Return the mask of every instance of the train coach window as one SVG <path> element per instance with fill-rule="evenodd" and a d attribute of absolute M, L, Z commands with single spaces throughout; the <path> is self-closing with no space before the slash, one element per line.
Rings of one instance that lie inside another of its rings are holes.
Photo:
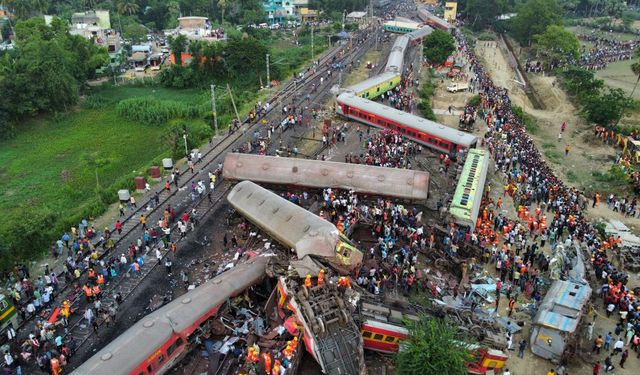
<path fill-rule="evenodd" d="M 363 331 L 362 334 L 363 338 L 371 338 L 372 334 L 370 331 Z"/>
<path fill-rule="evenodd" d="M 165 358 L 164 354 L 160 354 L 158 357 L 158 358 L 157 362 L 159 363 L 163 363 L 165 359 Z"/>
<path fill-rule="evenodd" d="M 178 338 L 173 344 L 168 347 L 167 351 L 167 355 L 170 356 L 171 356 L 174 351 L 183 344 L 183 342 L 182 338 Z"/>
<path fill-rule="evenodd" d="M 395 337 L 391 336 L 386 336 L 384 340 L 385 342 L 389 342 L 390 343 L 395 341 Z"/>
<path fill-rule="evenodd" d="M 373 338 L 375 340 L 382 340 L 384 336 L 381 334 L 375 334 Z"/>

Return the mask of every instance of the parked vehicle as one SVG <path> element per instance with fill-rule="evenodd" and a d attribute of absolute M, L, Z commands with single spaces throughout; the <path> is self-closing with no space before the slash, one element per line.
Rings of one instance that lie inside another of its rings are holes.
<path fill-rule="evenodd" d="M 453 93 L 459 92 L 462 91 L 466 91 L 469 89 L 469 85 L 466 83 L 454 83 L 447 86 L 447 91 Z"/>

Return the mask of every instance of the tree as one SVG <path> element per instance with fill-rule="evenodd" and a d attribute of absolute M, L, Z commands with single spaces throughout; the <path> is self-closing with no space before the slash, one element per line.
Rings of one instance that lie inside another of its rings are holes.
<path fill-rule="evenodd" d="M 468 374 L 464 363 L 471 361 L 472 357 L 463 341 L 458 341 L 459 332 L 458 328 L 445 321 L 431 318 L 423 315 L 416 321 L 408 321 L 409 337 L 403 343 L 403 349 L 396 354 L 395 361 L 398 374 L 405 375 L 439 374 L 456 375 L 464 375 Z"/>
<path fill-rule="evenodd" d="M 175 37 L 168 37 L 169 44 L 171 51 L 174 56 L 176 66 L 182 66 L 182 53 L 186 51 L 187 43 L 187 39 L 185 35 L 181 34 Z"/>
<path fill-rule="evenodd" d="M 630 67 L 632 71 L 637 78 L 632 91 L 628 97 L 632 98 L 634 94 L 639 82 L 640 82 L 640 61 L 635 61 Z M 636 49 L 636 56 L 638 53 Z"/>
<path fill-rule="evenodd" d="M 470 23 L 469 25 L 473 30 L 478 31 L 487 28 L 493 24 L 497 16 L 501 11 L 498 0 L 468 0 L 463 12 L 467 15 L 467 18 Z"/>
<path fill-rule="evenodd" d="M 633 100 L 626 96 L 622 89 L 613 89 L 609 88 L 606 93 L 590 95 L 585 98 L 583 111 L 588 121 L 610 128 L 623 116 L 625 111 L 632 106 Z"/>
<path fill-rule="evenodd" d="M 7 52 L 0 57 L 0 90 L 3 99 L 0 107 L 6 128 L 7 117 L 12 124 L 18 125 L 23 117 L 44 112 L 59 112 L 66 111 L 77 102 L 78 95 L 87 78 L 92 77 L 96 69 L 108 62 L 108 55 L 105 49 L 82 37 L 70 35 L 67 23 L 57 18 L 53 19 L 51 26 L 46 26 L 43 19 L 34 17 L 25 21 L 19 21 L 16 27 L 17 41 L 15 49 Z"/>
<path fill-rule="evenodd" d="M 217 0 L 217 4 L 219 9 L 221 13 L 221 22 L 224 22 L 225 10 L 226 12 L 227 4 L 227 0 Z"/>
<path fill-rule="evenodd" d="M 440 65 L 444 63 L 447 59 L 455 50 L 455 43 L 453 37 L 449 34 L 441 30 L 434 30 L 424 41 L 424 46 L 423 53 L 430 63 Z"/>
<path fill-rule="evenodd" d="M 513 26 L 516 38 L 522 45 L 529 45 L 535 35 L 543 33 L 549 25 L 562 25 L 562 10 L 555 0 L 530 0 L 518 7 L 518 14 L 513 20 Z"/>
<path fill-rule="evenodd" d="M 82 158 L 85 162 L 88 168 L 94 170 L 96 179 L 96 194 L 100 188 L 99 174 L 99 170 L 110 163 L 110 160 L 106 158 L 101 158 L 98 152 L 93 152 L 89 153 L 82 154 Z"/>
<path fill-rule="evenodd" d="M 118 3 L 117 8 L 118 12 L 123 15 L 133 15 L 137 13 L 139 11 L 140 7 L 134 2 L 127 2 L 127 0 L 123 0 L 122 2 Z"/>
<path fill-rule="evenodd" d="M 604 86 L 604 81 L 596 78 L 593 72 L 574 66 L 569 66 L 566 70 L 562 72 L 562 78 L 563 76 L 562 84 L 569 94 L 577 96 L 580 101 L 583 101 L 586 96 L 597 94 L 599 95 Z"/>
<path fill-rule="evenodd" d="M 554 25 L 549 25 L 544 33 L 534 36 L 536 43 L 536 47 L 538 51 L 543 57 L 547 66 L 569 59 L 578 59 L 580 55 L 580 44 L 578 39 L 575 34 L 567 30 L 560 26 Z"/>

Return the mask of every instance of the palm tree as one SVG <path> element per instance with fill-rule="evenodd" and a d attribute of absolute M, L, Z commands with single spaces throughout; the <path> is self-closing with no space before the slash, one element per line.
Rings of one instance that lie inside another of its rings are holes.
<path fill-rule="evenodd" d="M 637 76 L 636 82 L 630 95 L 630 98 L 632 98 L 638 85 L 640 81 L 640 61 L 636 61 L 631 65 L 631 69 L 634 75 Z M 638 55 L 638 49 L 635 54 Z"/>
<path fill-rule="evenodd" d="M 220 9 L 221 13 L 221 23 L 224 23 L 224 18 L 226 9 L 228 5 L 227 2 L 227 0 L 217 0 L 218 8 Z"/>
<path fill-rule="evenodd" d="M 134 2 L 127 2 L 127 0 L 123 0 L 123 2 L 121 2 L 117 5 L 117 9 L 120 14 L 127 15 L 131 15 L 136 14 L 139 10 L 139 5 L 138 5 Z"/>

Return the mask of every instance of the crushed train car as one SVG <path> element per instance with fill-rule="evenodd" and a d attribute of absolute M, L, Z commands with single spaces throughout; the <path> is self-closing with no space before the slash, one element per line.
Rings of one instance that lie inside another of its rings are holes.
<path fill-rule="evenodd" d="M 250 181 L 241 181 L 228 194 L 227 199 L 234 209 L 263 231 L 283 245 L 295 251 L 299 259 L 309 256 L 316 257 L 328 262 L 335 269 L 344 274 L 350 274 L 353 270 L 358 269 L 363 259 L 363 254 L 333 224 L 268 190 Z"/>

